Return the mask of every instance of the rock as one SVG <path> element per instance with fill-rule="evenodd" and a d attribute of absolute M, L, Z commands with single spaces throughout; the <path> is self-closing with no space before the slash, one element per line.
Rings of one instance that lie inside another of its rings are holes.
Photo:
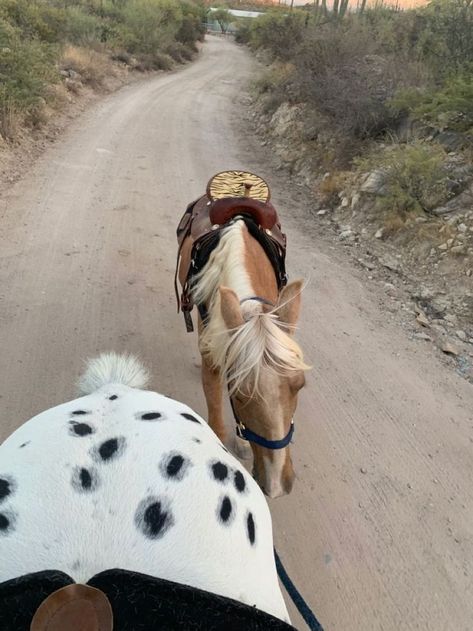
<path fill-rule="evenodd" d="M 417 332 L 419 333 L 414 333 L 414 338 L 426 341 L 432 341 L 432 337 L 422 332 Z"/>
<path fill-rule="evenodd" d="M 445 313 L 450 306 L 450 301 L 446 298 L 441 296 L 437 296 L 430 300 L 430 307 L 434 310 L 436 315 L 440 316 Z"/>
<path fill-rule="evenodd" d="M 376 237 L 374 238 L 381 239 L 383 236 L 384 232 L 384 228 L 381 228 L 377 230 L 374 236 Z"/>
<path fill-rule="evenodd" d="M 367 469 L 364 467 L 360 467 L 360 472 L 363 474 L 367 474 Z"/>
<path fill-rule="evenodd" d="M 443 215 L 457 211 L 464 212 L 464 208 L 471 208 L 473 204 L 473 183 L 468 188 L 458 195 L 443 205 L 443 206 L 432 209 L 430 212 L 436 215 Z"/>
<path fill-rule="evenodd" d="M 464 331 L 460 330 L 457 330 L 456 333 L 457 337 L 461 340 L 463 341 L 467 341 L 467 335 Z"/>
<path fill-rule="evenodd" d="M 468 269 L 467 271 L 466 269 L 466 276 L 471 277 L 473 272 L 472 269 Z"/>
<path fill-rule="evenodd" d="M 416 320 L 422 326 L 427 327 L 431 324 L 430 323 L 426 315 L 422 312 L 421 312 L 417 315 Z"/>
<path fill-rule="evenodd" d="M 399 261 L 395 258 L 389 254 L 385 254 L 381 259 L 380 257 L 380 262 L 383 266 L 392 271 L 398 272 L 401 270 L 401 266 Z"/>
<path fill-rule="evenodd" d="M 444 316 L 444 320 L 452 325 L 454 325 L 458 323 L 458 319 L 456 315 L 454 314 L 447 314 Z"/>
<path fill-rule="evenodd" d="M 450 131 L 442 131 L 436 135 L 435 140 L 443 146 L 447 151 L 451 152 L 455 152 L 460 150 L 468 146 L 469 142 L 467 135 L 458 132 Z"/>
<path fill-rule="evenodd" d="M 360 199 L 360 193 L 356 192 L 352 197 L 351 203 L 351 207 L 352 211 L 358 204 Z"/>
<path fill-rule="evenodd" d="M 447 243 L 444 243 L 439 246 L 438 245 L 438 249 L 442 251 L 445 251 L 449 248 L 448 247 Z"/>
<path fill-rule="evenodd" d="M 451 342 L 447 341 L 442 341 L 440 347 L 441 350 L 446 354 L 452 355 L 454 356 L 458 356 L 459 352 L 458 350 Z"/>
<path fill-rule="evenodd" d="M 397 292 L 397 289 L 394 284 L 388 282 L 384 284 L 384 289 L 386 293 L 390 296 L 396 296 Z"/>
<path fill-rule="evenodd" d="M 347 230 L 342 230 L 339 234 L 339 239 L 342 240 L 354 240 L 355 236 L 352 230 L 350 229 L 345 229 Z"/>
<path fill-rule="evenodd" d="M 451 247 L 453 245 L 454 241 L 454 240 L 455 239 L 451 238 L 446 241 L 448 242 L 446 242 L 448 247 Z"/>
<path fill-rule="evenodd" d="M 463 233 L 467 232 L 467 226 L 463 223 L 462 223 L 457 226 L 458 231 Z"/>
<path fill-rule="evenodd" d="M 375 269 L 376 265 L 373 262 L 364 260 L 362 259 L 358 259 L 359 263 L 364 267 L 369 270 L 371 270 Z"/>
<path fill-rule="evenodd" d="M 412 293 L 413 298 L 417 298 L 423 300 L 429 300 L 433 298 L 435 294 L 432 290 L 425 286 L 421 286 L 416 290 Z"/>
<path fill-rule="evenodd" d="M 458 246 L 453 246 L 450 251 L 454 254 L 465 254 L 466 252 L 466 246 L 462 245 L 456 245 Z"/>
<path fill-rule="evenodd" d="M 323 216 L 327 214 L 328 210 L 326 209 L 322 209 L 317 212 L 318 217 L 319 216 Z"/>
<path fill-rule="evenodd" d="M 349 203 L 349 199 L 347 197 L 343 197 L 341 201 L 341 207 L 344 208 L 348 207 Z"/>
<path fill-rule="evenodd" d="M 383 171 L 378 169 L 370 173 L 366 178 L 361 187 L 361 191 L 365 193 L 377 195 L 383 195 L 385 191 L 386 173 Z"/>

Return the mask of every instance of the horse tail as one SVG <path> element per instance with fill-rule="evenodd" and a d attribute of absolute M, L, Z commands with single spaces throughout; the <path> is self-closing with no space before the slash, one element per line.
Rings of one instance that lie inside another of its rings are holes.
<path fill-rule="evenodd" d="M 104 353 L 97 357 L 87 361 L 87 366 L 84 373 L 80 378 L 78 384 L 79 393 L 82 395 L 87 395 L 92 393 L 104 386 L 110 384 L 119 384 L 134 388 L 144 388 L 147 384 L 149 379 L 149 375 L 147 370 L 141 362 L 134 356 L 125 354 L 121 355 L 112 352 L 110 353 Z"/>

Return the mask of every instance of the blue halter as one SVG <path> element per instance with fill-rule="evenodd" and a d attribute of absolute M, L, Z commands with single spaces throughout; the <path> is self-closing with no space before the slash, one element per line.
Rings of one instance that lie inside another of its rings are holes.
<path fill-rule="evenodd" d="M 248 428 L 240 421 L 236 417 L 236 432 L 239 437 L 250 442 L 252 442 L 262 447 L 272 450 L 282 449 L 288 446 L 292 440 L 294 429 L 294 422 L 292 419 L 289 431 L 283 439 L 277 440 L 269 440 L 257 434 Z"/>

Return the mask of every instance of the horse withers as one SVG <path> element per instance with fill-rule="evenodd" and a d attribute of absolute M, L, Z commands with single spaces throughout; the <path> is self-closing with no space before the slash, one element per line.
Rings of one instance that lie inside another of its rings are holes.
<path fill-rule="evenodd" d="M 93 631 L 201 629 L 292 630 L 279 586 L 274 562 L 271 517 L 261 489 L 198 415 L 183 403 L 144 389 L 147 374 L 136 359 L 110 354 L 91 361 L 80 385 L 83 397 L 45 411 L 21 426 L 0 447 L 0 630 L 5 631 Z"/>
<path fill-rule="evenodd" d="M 300 313 L 302 280 L 286 284 L 285 261 L 286 241 L 275 210 L 269 200 L 269 189 L 261 178 L 245 172 L 223 172 L 211 179 L 204 196 L 189 206 L 178 227 L 179 252 L 176 274 L 183 289 L 179 302 L 186 318 L 188 330 L 192 329 L 190 312 L 195 304 L 199 313 L 199 347 L 202 358 L 202 378 L 210 425 L 222 441 L 228 440 L 223 414 L 223 388 L 228 389 L 237 427 L 238 436 L 250 442 L 254 457 L 254 476 L 266 494 L 273 498 L 290 492 L 295 478 L 289 447 L 294 429 L 293 421 L 299 391 L 305 384 L 304 374 L 307 369 L 301 348 L 294 339 L 294 332 Z"/>

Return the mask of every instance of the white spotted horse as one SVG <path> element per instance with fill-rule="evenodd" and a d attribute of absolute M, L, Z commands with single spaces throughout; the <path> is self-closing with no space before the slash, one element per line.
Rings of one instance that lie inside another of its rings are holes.
<path fill-rule="evenodd" d="M 0 631 L 147 631 L 189 629 L 211 631 L 238 630 L 292 630 L 277 578 L 273 549 L 271 517 L 264 496 L 254 480 L 222 444 L 206 423 L 186 405 L 144 388 L 147 373 L 135 358 L 108 354 L 91 361 L 79 385 L 84 396 L 41 413 L 22 425 L 0 447 Z"/>

